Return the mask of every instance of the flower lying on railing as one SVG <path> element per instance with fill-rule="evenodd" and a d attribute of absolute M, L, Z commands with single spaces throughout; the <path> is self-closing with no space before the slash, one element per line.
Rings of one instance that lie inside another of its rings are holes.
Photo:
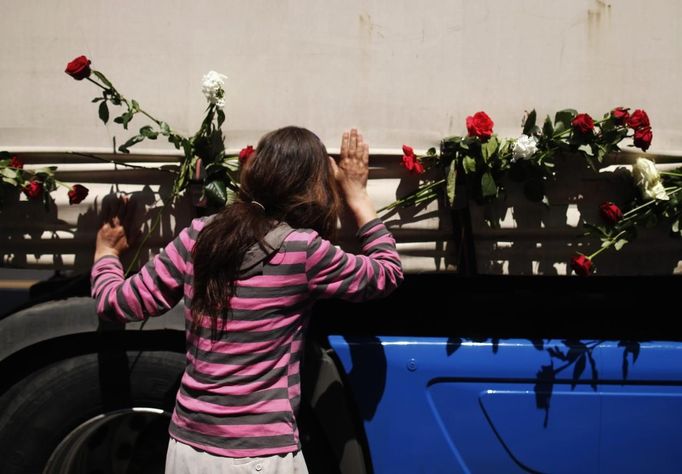
<path fill-rule="evenodd" d="M 544 189 L 556 176 L 554 158 L 559 153 L 581 154 L 592 169 L 597 170 L 607 155 L 620 151 L 619 144 L 626 138 L 631 138 L 633 146 L 645 151 L 650 147 L 653 135 L 648 115 L 644 110 L 638 109 L 631 113 L 628 108 L 618 106 L 596 121 L 588 114 L 571 109 L 562 110 L 556 113 L 553 122 L 548 115 L 541 127 L 536 124 L 537 115 L 534 109 L 524 117 L 522 134 L 517 139 L 501 139 L 493 132 L 494 122 L 485 112 L 480 111 L 466 118 L 467 136 L 455 136 L 442 139 L 439 151 L 432 147 L 423 155 L 416 155 L 412 147 L 403 144 L 403 166 L 413 174 L 421 175 L 421 183 L 414 192 L 397 200 L 380 210 L 384 211 L 426 203 L 445 193 L 449 204 L 453 206 L 458 185 L 466 186 L 471 196 L 479 202 L 492 202 L 504 193 L 502 178 L 507 177 L 522 184 L 525 196 L 533 201 L 549 203 Z M 601 212 L 608 226 L 588 226 L 592 235 L 599 235 L 603 242 L 602 247 L 591 255 L 578 254 L 571 259 L 571 268 L 580 275 L 589 275 L 594 271 L 592 258 L 611 246 L 618 249 L 636 236 L 636 227 L 653 223 L 663 218 L 670 220 L 672 232 L 679 235 L 682 229 L 678 193 L 682 184 L 682 169 L 659 174 L 651 161 L 640 159 L 634 168 L 634 175 L 644 202 L 635 202 L 625 214 L 613 203 L 602 204 Z"/>
<path fill-rule="evenodd" d="M 59 187 L 68 188 L 69 204 L 78 204 L 87 197 L 89 190 L 84 186 L 77 184 L 70 186 L 55 178 L 54 174 L 56 167 L 45 167 L 33 170 L 24 169 L 24 163 L 16 157 L 4 151 L 0 153 L 0 208 L 3 203 L 3 197 L 9 187 L 21 190 L 29 200 L 41 200 L 47 209 L 52 199 L 51 193 Z"/>
<path fill-rule="evenodd" d="M 411 147 L 403 145 L 403 165 L 410 172 L 418 174 L 433 168 L 442 169 L 440 177 L 430 174 L 413 193 L 386 206 L 382 211 L 402 206 L 410 206 L 434 199 L 445 189 L 450 205 L 454 202 L 456 186 L 455 182 L 468 184 L 472 190 L 474 198 L 480 201 L 489 201 L 498 197 L 503 191 L 500 181 L 503 176 L 508 175 L 514 180 L 522 183 L 525 195 L 533 201 L 546 201 L 545 186 L 554 176 L 554 156 L 561 152 L 571 152 L 581 154 L 593 168 L 597 168 L 607 154 L 619 151 L 619 143 L 627 137 L 633 138 L 633 145 L 645 151 L 651 143 L 653 135 L 647 114 L 642 110 L 635 110 L 631 115 L 628 108 L 617 107 L 596 122 L 590 115 L 571 109 L 556 112 L 553 122 L 548 115 L 542 126 L 536 125 L 537 114 L 533 109 L 524 119 L 522 135 L 515 139 L 501 139 L 493 132 L 494 122 L 485 112 L 480 111 L 466 118 L 467 136 L 454 136 L 441 140 L 439 152 L 434 148 L 429 149 L 425 155 L 417 156 Z"/>
<path fill-rule="evenodd" d="M 629 209 L 624 213 L 615 203 L 609 202 L 600 204 L 600 214 L 604 222 L 603 226 L 585 222 L 584 226 L 588 229 L 587 235 L 598 236 L 602 242 L 602 246 L 590 255 L 577 254 L 571 258 L 571 267 L 577 275 L 586 276 L 594 272 L 593 260 L 600 253 L 612 247 L 618 250 L 636 237 L 638 228 L 655 226 L 662 221 L 667 222 L 673 235 L 682 238 L 682 167 L 669 171 L 659 171 L 651 160 L 639 157 L 632 168 L 633 184 L 639 188 L 639 196 L 629 205 Z"/>
<path fill-rule="evenodd" d="M 142 108 L 137 101 L 123 96 L 103 73 L 91 68 L 91 61 L 83 55 L 69 62 L 65 72 L 77 80 L 87 79 L 102 90 L 101 96 L 92 99 L 94 103 L 99 103 L 99 116 L 104 124 L 108 123 L 110 116 L 109 105 L 123 108 L 122 112 L 112 120 L 121 125 L 126 131 L 136 115 L 146 116 L 150 123 L 139 128 L 138 133 L 130 138 L 117 149 L 123 153 L 129 153 L 131 147 L 146 140 L 154 140 L 163 135 L 177 149 L 183 151 L 183 158 L 176 176 L 171 195 L 164 198 L 170 202 L 187 189 L 192 179 L 205 170 L 205 195 L 211 205 L 221 207 L 231 200 L 231 192 L 237 191 L 238 185 L 238 156 L 226 156 L 224 141 L 221 128 L 226 118 L 223 109 L 225 103 L 225 75 L 212 71 L 203 76 L 202 89 L 208 103 L 205 116 L 199 129 L 194 135 L 187 137 L 177 132 L 166 122 L 158 119 Z"/>
<path fill-rule="evenodd" d="M 414 152 L 413 148 L 403 144 L 403 154 L 402 163 L 405 168 L 412 173 L 418 175 L 424 173 L 425 169 L 421 162 L 417 158 Z"/>
<path fill-rule="evenodd" d="M 161 196 L 163 202 L 143 239 L 139 242 L 137 250 L 126 272 L 130 272 L 137 263 L 140 253 L 146 242 L 159 225 L 161 216 L 165 207 L 172 204 L 181 193 L 188 190 L 195 205 L 200 206 L 223 207 L 231 201 L 239 187 L 238 178 L 239 165 L 245 161 L 253 152 L 253 148 L 249 146 L 238 155 L 226 155 L 224 140 L 221 128 L 225 120 L 225 75 L 212 71 L 208 72 L 202 79 L 202 91 L 208 103 L 204 118 L 198 131 L 193 136 L 184 136 L 173 129 L 168 123 L 157 118 L 142 108 L 137 101 L 123 96 L 103 73 L 91 68 L 91 61 L 82 55 L 68 64 L 65 72 L 77 80 L 86 79 L 101 89 L 101 96 L 95 97 L 91 102 L 99 104 L 98 109 L 99 117 L 105 125 L 109 122 L 110 114 L 109 105 L 122 108 L 121 113 L 112 120 L 122 126 L 126 130 L 137 114 L 148 118 L 149 123 L 139 128 L 138 132 L 117 149 L 123 153 L 129 153 L 131 147 L 146 140 L 154 140 L 163 135 L 177 150 L 182 150 L 183 156 L 169 195 Z M 78 196 L 79 189 L 74 189 L 74 198 Z M 126 166 L 137 167 L 123 162 L 115 161 Z M 197 183 L 203 184 L 202 189 L 197 189 Z M 102 159 L 93 155 L 86 155 L 96 159 Z"/>

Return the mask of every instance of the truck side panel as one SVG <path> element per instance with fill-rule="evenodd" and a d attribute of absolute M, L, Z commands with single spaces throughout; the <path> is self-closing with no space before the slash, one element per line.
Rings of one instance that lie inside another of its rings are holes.
<path fill-rule="evenodd" d="M 678 448 L 682 434 L 682 342 L 623 343 L 599 340 L 466 340 L 435 337 L 409 338 L 390 336 L 366 339 L 335 335 L 330 337 L 330 343 L 346 371 L 356 402 L 361 408 L 375 472 L 678 472 L 682 457 Z"/>

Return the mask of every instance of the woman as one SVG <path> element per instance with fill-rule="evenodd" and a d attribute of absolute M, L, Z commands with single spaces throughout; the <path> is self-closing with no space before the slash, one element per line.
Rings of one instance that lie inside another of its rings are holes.
<path fill-rule="evenodd" d="M 129 247 L 124 226 L 125 210 L 103 224 L 98 234 L 91 286 L 99 316 L 133 322 L 165 312 L 184 299 L 186 320 L 187 360 L 169 430 L 171 435 L 165 472 L 251 472 L 307 472 L 301 451 L 295 417 L 300 401 L 299 367 L 306 325 L 313 302 L 318 298 L 336 297 L 358 301 L 389 295 L 402 280 L 402 269 L 393 238 L 377 216 L 366 190 L 369 148 L 355 128 L 343 134 L 339 164 L 329 157 L 324 146 L 312 131 L 290 126 L 265 135 L 242 170 L 240 200 L 211 217 L 197 219 L 137 274 L 125 280 L 118 256 Z M 333 246 L 328 239 L 333 237 L 338 217 L 337 185 L 356 221 L 364 255 L 351 255 Z"/>

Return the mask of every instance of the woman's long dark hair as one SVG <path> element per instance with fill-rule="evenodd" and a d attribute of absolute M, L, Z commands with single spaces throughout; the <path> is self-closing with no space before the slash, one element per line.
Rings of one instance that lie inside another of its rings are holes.
<path fill-rule="evenodd" d="M 204 317 L 210 317 L 215 336 L 218 318 L 226 319 L 244 255 L 256 243 L 263 245 L 263 238 L 278 222 L 284 221 L 294 228 L 312 228 L 325 238 L 333 238 L 339 213 L 339 200 L 335 181 L 326 148 L 316 135 L 306 129 L 295 127 L 286 127 L 266 134 L 260 141 L 255 152 L 244 165 L 241 172 L 240 195 L 237 201 L 222 210 L 200 231 L 193 250 L 194 282 L 191 306 L 193 325 L 198 327 Z M 264 209 L 252 202 L 261 203 Z"/>

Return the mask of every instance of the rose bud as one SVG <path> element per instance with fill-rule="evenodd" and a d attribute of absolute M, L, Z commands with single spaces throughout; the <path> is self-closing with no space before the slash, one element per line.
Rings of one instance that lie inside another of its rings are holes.
<path fill-rule="evenodd" d="M 477 136 L 481 141 L 485 142 L 492 136 L 494 123 L 490 117 L 484 111 L 480 111 L 471 116 L 466 117 L 466 125 L 469 136 Z"/>
<path fill-rule="evenodd" d="M 23 191 L 29 199 L 37 199 L 41 197 L 43 192 L 43 186 L 41 182 L 35 181 L 31 181 L 24 186 Z"/>
<path fill-rule="evenodd" d="M 621 125 L 625 125 L 629 119 L 630 115 L 627 108 L 619 107 L 612 110 L 611 114 L 616 124 Z"/>
<path fill-rule="evenodd" d="M 79 56 L 67 64 L 65 72 L 78 81 L 89 77 L 91 73 L 90 65 L 91 61 L 85 56 Z"/>
<path fill-rule="evenodd" d="M 242 149 L 239 153 L 239 161 L 241 165 L 244 165 L 248 160 L 255 152 L 253 146 L 249 145 L 248 146 Z"/>
<path fill-rule="evenodd" d="M 10 160 L 9 167 L 17 169 L 23 169 L 23 162 L 16 157 L 17 156 L 12 156 Z"/>
<path fill-rule="evenodd" d="M 600 205 L 600 213 L 603 219 L 608 223 L 612 225 L 617 223 L 623 216 L 622 212 L 617 205 L 611 202 L 605 202 Z"/>
<path fill-rule="evenodd" d="M 583 113 L 584 114 L 579 114 L 572 120 L 571 124 L 575 132 L 576 132 L 582 135 L 587 135 L 592 134 L 594 126 L 594 122 L 590 115 Z"/>
<path fill-rule="evenodd" d="M 627 121 L 627 125 L 631 128 L 636 130 L 640 128 L 646 127 L 650 127 L 650 123 L 649 118 L 647 114 L 644 110 L 638 109 L 632 113 Z"/>
<path fill-rule="evenodd" d="M 572 257 L 570 263 L 571 267 L 576 274 L 580 276 L 589 276 L 592 272 L 592 262 L 589 258 L 584 255 L 579 254 Z"/>
<path fill-rule="evenodd" d="M 640 129 L 635 130 L 633 142 L 635 146 L 639 148 L 643 151 L 646 151 L 650 146 L 653 136 L 651 127 L 638 128 Z"/>
<path fill-rule="evenodd" d="M 424 171 L 424 167 L 418 160 L 414 152 L 413 148 L 407 145 L 403 145 L 402 149 L 404 154 L 402 160 L 402 165 L 409 171 L 414 174 L 422 174 Z"/>
<path fill-rule="evenodd" d="M 89 192 L 88 188 L 85 187 L 79 184 L 76 184 L 71 187 L 71 189 L 68 193 L 69 201 L 70 204 L 77 204 L 83 201 L 87 196 Z"/>

